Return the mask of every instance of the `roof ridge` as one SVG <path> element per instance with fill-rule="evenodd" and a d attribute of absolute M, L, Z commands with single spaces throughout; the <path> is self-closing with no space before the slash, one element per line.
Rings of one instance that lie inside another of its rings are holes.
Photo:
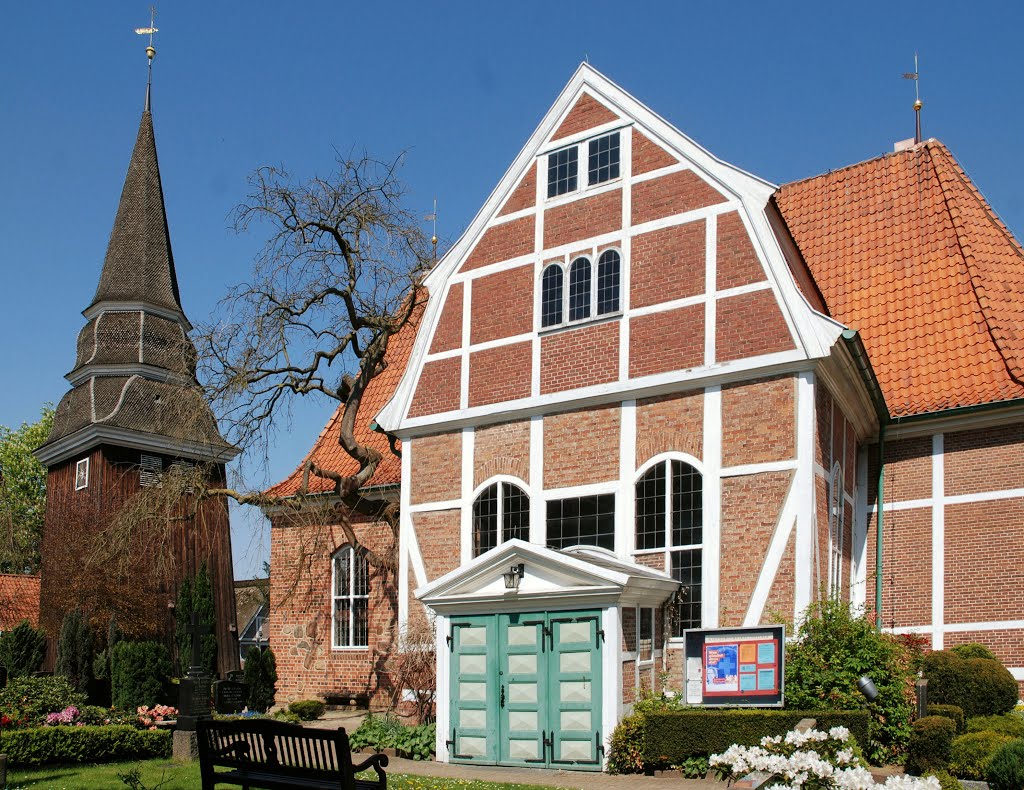
<path fill-rule="evenodd" d="M 802 185 L 808 182 L 839 174 L 865 165 L 870 163 L 879 162 L 887 158 L 901 156 L 909 153 L 913 153 L 922 148 L 926 148 L 933 144 L 943 145 L 934 138 L 930 138 L 922 143 L 903 150 L 886 152 L 845 166 L 784 183 L 779 186 L 779 190 L 785 189 L 789 187 Z"/>
<path fill-rule="evenodd" d="M 1012 377 L 1019 381 L 1024 381 L 1024 367 L 1011 346 L 1011 341 L 993 307 L 993 299 L 984 281 L 977 258 L 961 213 L 961 207 L 957 198 L 946 185 L 954 179 L 979 203 L 986 218 L 1009 243 L 1020 258 L 1024 261 L 1024 253 L 1018 244 L 1013 243 L 1012 237 L 964 171 L 958 165 L 946 147 L 940 144 L 929 149 L 929 158 L 939 183 L 944 203 L 951 219 L 958 247 L 962 255 L 972 289 L 975 293 L 979 308 L 994 344 Z M 937 161 L 937 153 L 942 161 Z"/>

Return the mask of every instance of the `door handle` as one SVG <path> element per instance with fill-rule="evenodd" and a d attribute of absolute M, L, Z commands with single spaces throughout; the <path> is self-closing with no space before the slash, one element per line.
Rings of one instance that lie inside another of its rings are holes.
<path fill-rule="evenodd" d="M 499 704 L 500 708 L 505 708 L 505 688 L 503 682 L 500 686 L 500 691 Z"/>

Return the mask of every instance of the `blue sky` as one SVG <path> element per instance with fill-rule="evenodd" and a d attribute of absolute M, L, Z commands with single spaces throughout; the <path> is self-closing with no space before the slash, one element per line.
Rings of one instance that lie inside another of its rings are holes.
<path fill-rule="evenodd" d="M 172 241 L 185 310 L 195 322 L 209 318 L 227 289 L 246 277 L 260 238 L 234 235 L 226 216 L 245 193 L 245 176 L 260 164 L 283 164 L 299 174 L 325 173 L 335 151 L 364 150 L 384 159 L 405 153 L 410 206 L 426 215 L 437 196 L 441 237 L 457 238 L 583 58 L 718 156 L 779 184 L 890 152 L 893 142 L 913 135 L 913 84 L 900 78 L 920 52 L 924 132 L 945 142 L 1017 236 L 1024 235 L 1024 156 L 1021 152 L 1024 5 L 1013 3 L 659 3 L 317 2 L 290 3 L 174 0 L 158 5 L 153 111 Z M 84 308 L 92 299 L 139 119 L 145 87 L 145 41 L 131 30 L 149 23 L 147 2 L 6 3 L 0 6 L 0 149 L 4 164 L 0 193 L 0 362 L 0 425 L 35 419 L 41 404 L 63 396 Z M 267 464 L 256 464 L 248 481 L 256 486 L 282 478 L 298 462 L 332 409 L 322 400 L 298 408 Z M 257 517 L 235 514 L 234 545 L 237 577 L 254 574 L 269 549 L 269 538 Z"/>

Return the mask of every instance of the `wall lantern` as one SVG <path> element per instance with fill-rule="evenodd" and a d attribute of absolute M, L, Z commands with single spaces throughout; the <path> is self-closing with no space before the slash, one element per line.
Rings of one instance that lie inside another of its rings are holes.
<path fill-rule="evenodd" d="M 866 699 L 869 702 L 873 702 L 878 696 L 878 692 L 877 688 L 871 679 L 867 676 L 863 676 L 858 680 L 857 685 L 858 689 Z"/>
<path fill-rule="evenodd" d="M 507 590 L 519 590 L 520 582 L 524 575 L 525 566 L 522 562 L 517 565 L 513 565 L 508 572 L 503 574 L 504 583 Z"/>

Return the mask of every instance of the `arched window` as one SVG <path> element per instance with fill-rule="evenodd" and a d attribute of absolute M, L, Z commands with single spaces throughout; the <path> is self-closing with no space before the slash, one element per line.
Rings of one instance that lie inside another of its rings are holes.
<path fill-rule="evenodd" d="M 542 320 L 542 327 L 548 327 L 563 323 L 563 283 L 564 275 L 561 266 L 553 263 L 545 268 L 542 278 L 542 296 L 541 300 Z"/>
<path fill-rule="evenodd" d="M 844 521 L 845 500 L 843 490 L 843 474 L 841 465 L 837 461 L 833 466 L 829 484 L 828 500 L 829 538 L 829 566 L 828 589 L 830 595 L 837 598 L 841 597 L 843 555 Z"/>
<path fill-rule="evenodd" d="M 597 285 L 597 315 L 602 315 L 618 311 L 619 307 L 620 287 L 620 267 L 621 259 L 619 253 L 614 250 L 606 250 L 601 255 L 598 262 Z"/>
<path fill-rule="evenodd" d="M 506 482 L 495 482 L 484 489 L 473 503 L 473 556 L 477 556 L 510 539 L 529 540 L 530 503 L 528 495 L 516 485 Z"/>
<path fill-rule="evenodd" d="M 336 551 L 333 558 L 332 633 L 332 644 L 335 648 L 358 647 L 368 647 L 368 620 L 369 576 L 365 552 L 356 549 L 350 545 L 345 545 Z"/>
<path fill-rule="evenodd" d="M 569 270 L 569 294 L 568 317 L 570 322 L 583 320 L 590 317 L 591 311 L 591 261 L 583 256 L 572 261 Z"/>
<path fill-rule="evenodd" d="M 681 636 L 684 630 L 701 626 L 703 494 L 702 477 L 699 471 L 684 461 L 672 459 L 657 463 L 648 469 L 636 482 L 636 550 L 668 549 L 670 555 L 672 574 L 682 586 L 673 636 Z"/>

